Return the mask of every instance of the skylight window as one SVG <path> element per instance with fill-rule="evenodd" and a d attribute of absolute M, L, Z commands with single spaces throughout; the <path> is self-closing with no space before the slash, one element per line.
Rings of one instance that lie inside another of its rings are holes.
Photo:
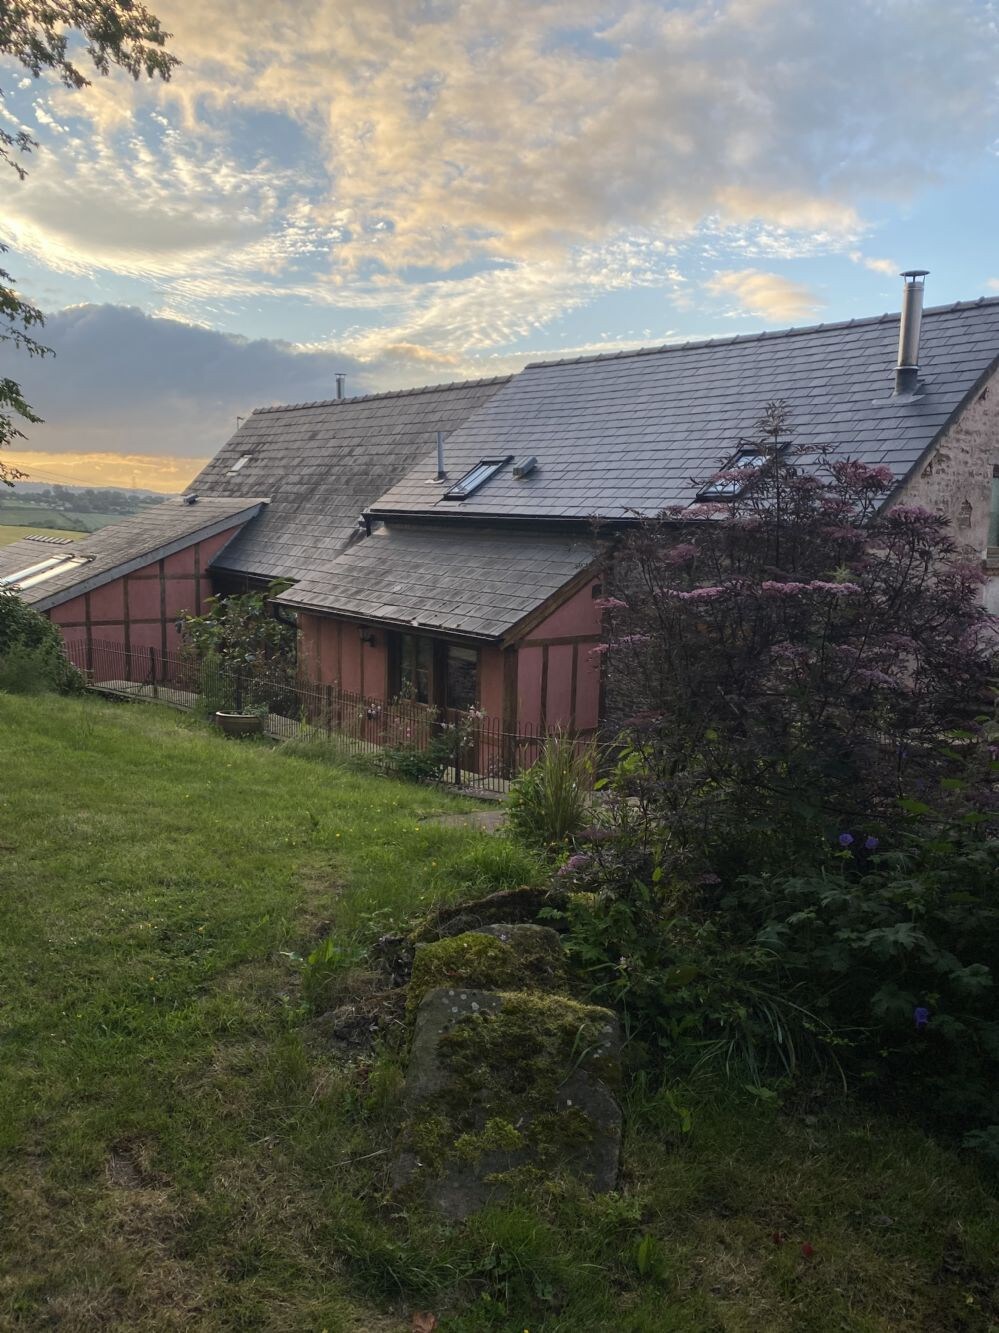
<path fill-rule="evenodd" d="M 253 455 L 245 454 L 238 458 L 238 459 L 228 471 L 229 475 L 239 472 L 250 460 Z"/>
<path fill-rule="evenodd" d="M 0 578 L 0 585 L 15 588 L 21 591 L 29 589 L 59 574 L 88 563 L 92 557 L 59 555 L 34 564 L 12 574 Z"/>
<path fill-rule="evenodd" d="M 768 460 L 767 454 L 762 451 L 758 445 L 747 445 L 740 448 L 719 473 L 716 477 L 709 481 L 698 493 L 698 500 L 734 498 L 742 493 L 748 482 L 748 477 L 730 475 L 763 467 Z"/>
<path fill-rule="evenodd" d="M 471 469 L 457 482 L 445 492 L 442 498 L 446 500 L 457 501 L 466 499 L 479 489 L 494 475 L 512 459 L 512 454 L 501 458 L 483 459 Z"/>

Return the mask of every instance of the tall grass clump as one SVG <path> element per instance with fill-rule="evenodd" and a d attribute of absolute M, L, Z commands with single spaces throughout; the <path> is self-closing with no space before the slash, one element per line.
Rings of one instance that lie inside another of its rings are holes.
<path fill-rule="evenodd" d="M 509 826 L 514 835 L 525 844 L 538 850 L 555 851 L 564 847 L 587 823 L 597 763 L 596 747 L 558 729 L 543 740 L 537 761 L 512 784 L 508 807 Z"/>

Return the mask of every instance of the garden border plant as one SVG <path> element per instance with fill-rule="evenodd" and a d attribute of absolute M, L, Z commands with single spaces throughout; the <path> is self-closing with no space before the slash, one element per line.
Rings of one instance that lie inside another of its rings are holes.
<path fill-rule="evenodd" d="M 570 913 L 568 949 L 598 1000 L 617 1004 L 633 1038 L 634 1058 L 687 1071 L 709 1062 L 755 1086 L 814 1069 L 838 1070 L 983 1147 L 999 1118 L 999 1010 L 994 983 L 999 966 L 999 864 L 996 731 L 993 723 L 996 619 L 980 603 L 981 564 L 954 539 L 944 517 L 917 506 L 888 503 L 895 482 L 890 470 L 794 447 L 786 405 L 771 402 L 758 423 L 760 466 L 719 473 L 732 498 L 641 519 L 608 547 L 603 571 L 607 697 L 621 734 L 618 762 L 605 784 L 600 826 L 583 832 L 562 868 L 562 882 L 579 891 Z"/>

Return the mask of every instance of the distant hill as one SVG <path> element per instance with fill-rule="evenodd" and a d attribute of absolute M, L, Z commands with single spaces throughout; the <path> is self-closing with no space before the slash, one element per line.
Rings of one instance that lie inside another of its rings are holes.
<path fill-rule="evenodd" d="M 16 482 L 13 493 L 19 495 L 30 495 L 65 492 L 74 495 L 80 492 L 89 493 L 100 490 L 106 494 L 158 501 L 168 497 L 161 493 L 142 488 L 116 487 L 111 488 L 94 485 L 77 484 L 71 485 L 49 483 L 27 480 Z"/>
<path fill-rule="evenodd" d="M 151 491 L 98 487 L 83 487 L 24 482 L 11 489 L 0 488 L 0 525 L 11 527 L 30 527 L 77 533 L 94 531 L 160 503 L 167 497 Z"/>

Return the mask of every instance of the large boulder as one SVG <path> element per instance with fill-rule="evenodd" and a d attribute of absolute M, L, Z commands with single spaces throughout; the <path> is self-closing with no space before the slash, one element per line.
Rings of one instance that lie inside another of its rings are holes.
<path fill-rule="evenodd" d="M 462 1218 L 513 1187 L 567 1173 L 597 1192 L 613 1190 L 617 1178 L 622 1119 L 614 1093 L 620 1078 L 620 1036 L 616 1018 L 611 1011 L 547 992 L 491 991 L 455 986 L 431 988 L 422 995 L 416 1015 L 406 1089 L 406 1120 L 394 1176 L 396 1191 L 431 1203 L 452 1219 Z"/>
<path fill-rule="evenodd" d="M 560 939 L 553 930 L 540 925 L 508 924 L 484 925 L 460 934 L 417 946 L 409 985 L 407 1006 L 410 1013 L 415 1013 L 424 995 L 431 989 L 457 986 L 493 991 L 557 990 L 565 986 L 565 965 Z"/>

